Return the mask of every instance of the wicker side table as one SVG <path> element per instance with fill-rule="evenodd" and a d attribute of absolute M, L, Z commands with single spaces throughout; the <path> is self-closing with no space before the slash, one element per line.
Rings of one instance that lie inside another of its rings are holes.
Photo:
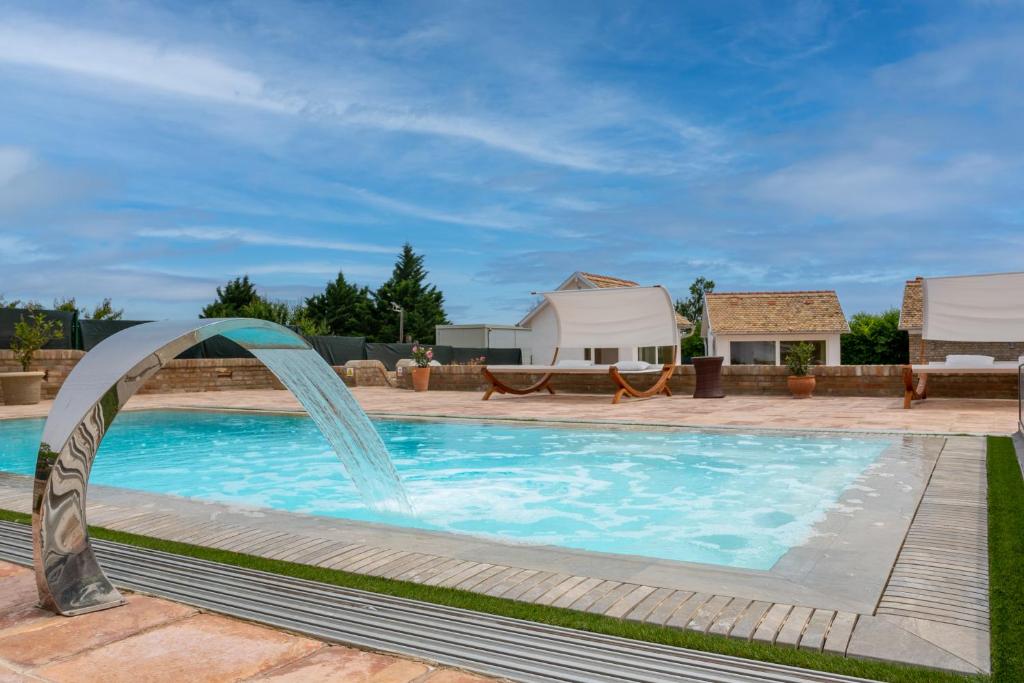
<path fill-rule="evenodd" d="M 721 398 L 725 396 L 721 381 L 721 370 L 724 357 L 706 357 L 693 357 L 692 362 L 695 369 L 696 382 L 693 398 Z"/>

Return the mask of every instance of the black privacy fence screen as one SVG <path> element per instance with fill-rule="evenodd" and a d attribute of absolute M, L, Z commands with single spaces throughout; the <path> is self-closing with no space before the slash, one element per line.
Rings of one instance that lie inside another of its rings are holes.
<path fill-rule="evenodd" d="M 9 348 L 16 323 L 38 313 L 49 319 L 61 322 L 62 336 L 46 345 L 46 349 L 75 349 L 88 351 L 108 337 L 125 329 L 148 321 L 80 319 L 75 312 L 35 309 L 6 309 L 0 309 L 0 349 Z M 330 365 L 342 365 L 351 360 L 380 360 L 389 371 L 394 370 L 399 360 L 411 357 L 412 344 L 368 343 L 364 337 L 314 336 L 307 339 L 313 347 Z M 444 365 L 477 362 L 482 358 L 490 365 L 518 365 L 522 363 L 521 350 L 516 348 L 473 348 L 427 345 L 434 349 L 434 360 Z M 234 342 L 221 336 L 215 336 L 190 348 L 177 357 L 185 359 L 212 359 L 253 358 L 252 354 Z"/>

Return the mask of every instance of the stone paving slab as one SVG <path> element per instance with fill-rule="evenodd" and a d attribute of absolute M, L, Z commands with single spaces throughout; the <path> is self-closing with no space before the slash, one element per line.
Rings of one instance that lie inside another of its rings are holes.
<path fill-rule="evenodd" d="M 279 683 L 486 683 L 494 679 L 408 659 L 336 645 L 213 614 L 167 600 L 127 593 L 125 606 L 68 618 L 38 609 L 34 578 L 31 569 L 0 561 L 0 683 L 30 681 L 45 683 L 216 683 L 232 681 L 261 681 Z"/>

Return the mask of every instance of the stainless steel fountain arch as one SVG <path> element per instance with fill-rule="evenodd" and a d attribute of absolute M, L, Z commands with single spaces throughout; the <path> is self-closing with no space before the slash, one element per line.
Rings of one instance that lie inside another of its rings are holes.
<path fill-rule="evenodd" d="M 96 562 L 87 530 L 85 506 L 90 469 L 103 436 L 120 409 L 135 392 L 170 360 L 199 342 L 220 334 L 248 349 L 311 349 L 302 337 L 275 323 L 252 319 L 230 318 L 146 323 L 123 330 L 100 343 L 82 358 L 62 385 L 45 424 L 37 462 L 33 492 L 33 539 L 35 572 L 41 606 L 67 616 L 116 606 L 125 602 Z M 317 379 L 342 383 L 333 371 Z M 268 362 L 270 369 L 287 385 L 289 381 Z"/>

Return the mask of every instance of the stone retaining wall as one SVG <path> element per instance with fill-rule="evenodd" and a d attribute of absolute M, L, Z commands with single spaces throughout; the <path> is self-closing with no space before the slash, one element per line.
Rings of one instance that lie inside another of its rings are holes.
<path fill-rule="evenodd" d="M 903 396 L 902 366 L 829 366 L 813 368 L 817 381 L 815 395 L 887 397 Z M 935 397 L 1012 398 L 1017 398 L 1017 378 L 1013 375 L 980 375 L 946 376 L 935 375 L 929 379 L 929 394 Z M 727 395 L 788 395 L 787 368 L 778 366 L 727 366 L 722 369 L 723 387 Z M 484 391 L 487 385 L 478 366 L 445 366 L 432 368 L 430 390 Z M 613 385 L 605 375 L 564 375 L 555 377 L 551 384 L 557 393 L 611 393 Z M 690 395 L 694 392 L 695 380 L 693 365 L 679 366 L 669 382 L 670 389 L 677 395 Z M 537 381 L 541 374 L 522 373 L 506 375 L 511 386 L 525 387 Z M 652 385 L 657 375 L 636 376 L 635 387 L 644 388 Z M 404 373 L 397 377 L 398 387 L 412 389 L 411 375 Z"/>

